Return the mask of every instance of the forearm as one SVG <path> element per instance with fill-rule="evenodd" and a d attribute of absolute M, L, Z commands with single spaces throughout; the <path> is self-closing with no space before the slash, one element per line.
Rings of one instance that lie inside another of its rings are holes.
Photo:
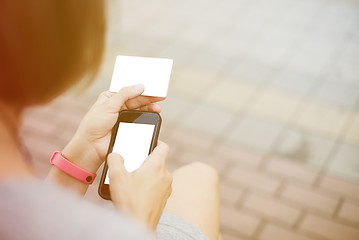
<path fill-rule="evenodd" d="M 62 155 L 71 162 L 77 166 L 92 173 L 96 173 L 98 169 L 101 164 L 101 160 L 97 159 L 98 157 L 96 151 L 89 146 L 86 142 L 81 141 L 81 139 L 77 139 L 74 137 L 62 152 Z M 62 171 L 55 166 L 53 166 L 50 171 L 47 177 L 47 180 L 53 181 L 82 195 L 84 195 L 88 188 L 89 184 L 84 183 L 76 179 Z"/>

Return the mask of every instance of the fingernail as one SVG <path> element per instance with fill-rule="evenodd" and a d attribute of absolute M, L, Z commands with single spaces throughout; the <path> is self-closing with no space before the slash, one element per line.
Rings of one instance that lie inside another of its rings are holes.
<path fill-rule="evenodd" d="M 145 86 L 142 84 L 136 84 L 138 85 L 134 85 L 135 90 L 138 92 L 142 92 L 144 90 Z"/>

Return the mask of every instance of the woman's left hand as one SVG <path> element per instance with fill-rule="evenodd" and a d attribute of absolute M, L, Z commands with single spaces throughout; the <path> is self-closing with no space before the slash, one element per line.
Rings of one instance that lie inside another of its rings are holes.
<path fill-rule="evenodd" d="M 111 137 L 111 131 L 117 120 L 118 114 L 121 110 L 137 110 L 159 112 L 161 111 L 161 107 L 156 102 L 166 99 L 162 97 L 141 96 L 144 90 L 144 85 L 136 85 L 134 86 L 126 87 L 115 93 L 109 92 L 109 91 L 102 93 L 81 122 L 79 128 L 70 142 L 64 149 L 62 154 L 75 164 L 91 172 L 95 173 L 103 162 L 105 160 Z"/>

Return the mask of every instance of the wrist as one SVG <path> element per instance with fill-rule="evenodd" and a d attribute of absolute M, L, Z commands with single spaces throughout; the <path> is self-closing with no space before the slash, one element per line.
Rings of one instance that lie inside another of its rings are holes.
<path fill-rule="evenodd" d="M 149 229 L 155 232 L 160 218 L 160 215 L 158 215 L 152 212 L 152 210 L 148 209 L 148 206 L 139 207 L 138 205 L 134 206 L 133 203 L 125 202 L 118 203 L 114 202 L 115 206 L 132 216 L 135 219 L 144 225 Z"/>
<path fill-rule="evenodd" d="M 85 170 L 85 169 L 79 167 L 71 162 L 59 152 L 57 150 L 53 155 L 50 160 L 51 165 L 56 166 L 57 168 L 65 173 L 70 176 L 86 184 L 92 184 L 92 183 L 96 177 L 96 174 Z"/>
<path fill-rule="evenodd" d="M 84 169 L 92 173 L 96 173 L 98 169 L 101 165 L 102 164 L 102 160 L 98 157 L 98 155 L 96 151 L 91 145 L 91 144 L 75 136 L 65 147 L 62 152 L 62 155 L 68 159 L 71 162 L 79 167 Z"/>

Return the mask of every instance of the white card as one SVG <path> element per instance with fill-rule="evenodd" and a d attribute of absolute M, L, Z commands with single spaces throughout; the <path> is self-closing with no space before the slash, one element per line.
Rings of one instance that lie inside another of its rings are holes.
<path fill-rule="evenodd" d="M 166 97 L 173 63 L 173 59 L 155 58 L 140 57 L 126 56 L 117 56 L 110 87 L 110 92 L 115 92 L 119 91 L 122 87 L 129 86 L 139 84 L 144 84 L 145 88 L 143 95 L 149 96 Z"/>

